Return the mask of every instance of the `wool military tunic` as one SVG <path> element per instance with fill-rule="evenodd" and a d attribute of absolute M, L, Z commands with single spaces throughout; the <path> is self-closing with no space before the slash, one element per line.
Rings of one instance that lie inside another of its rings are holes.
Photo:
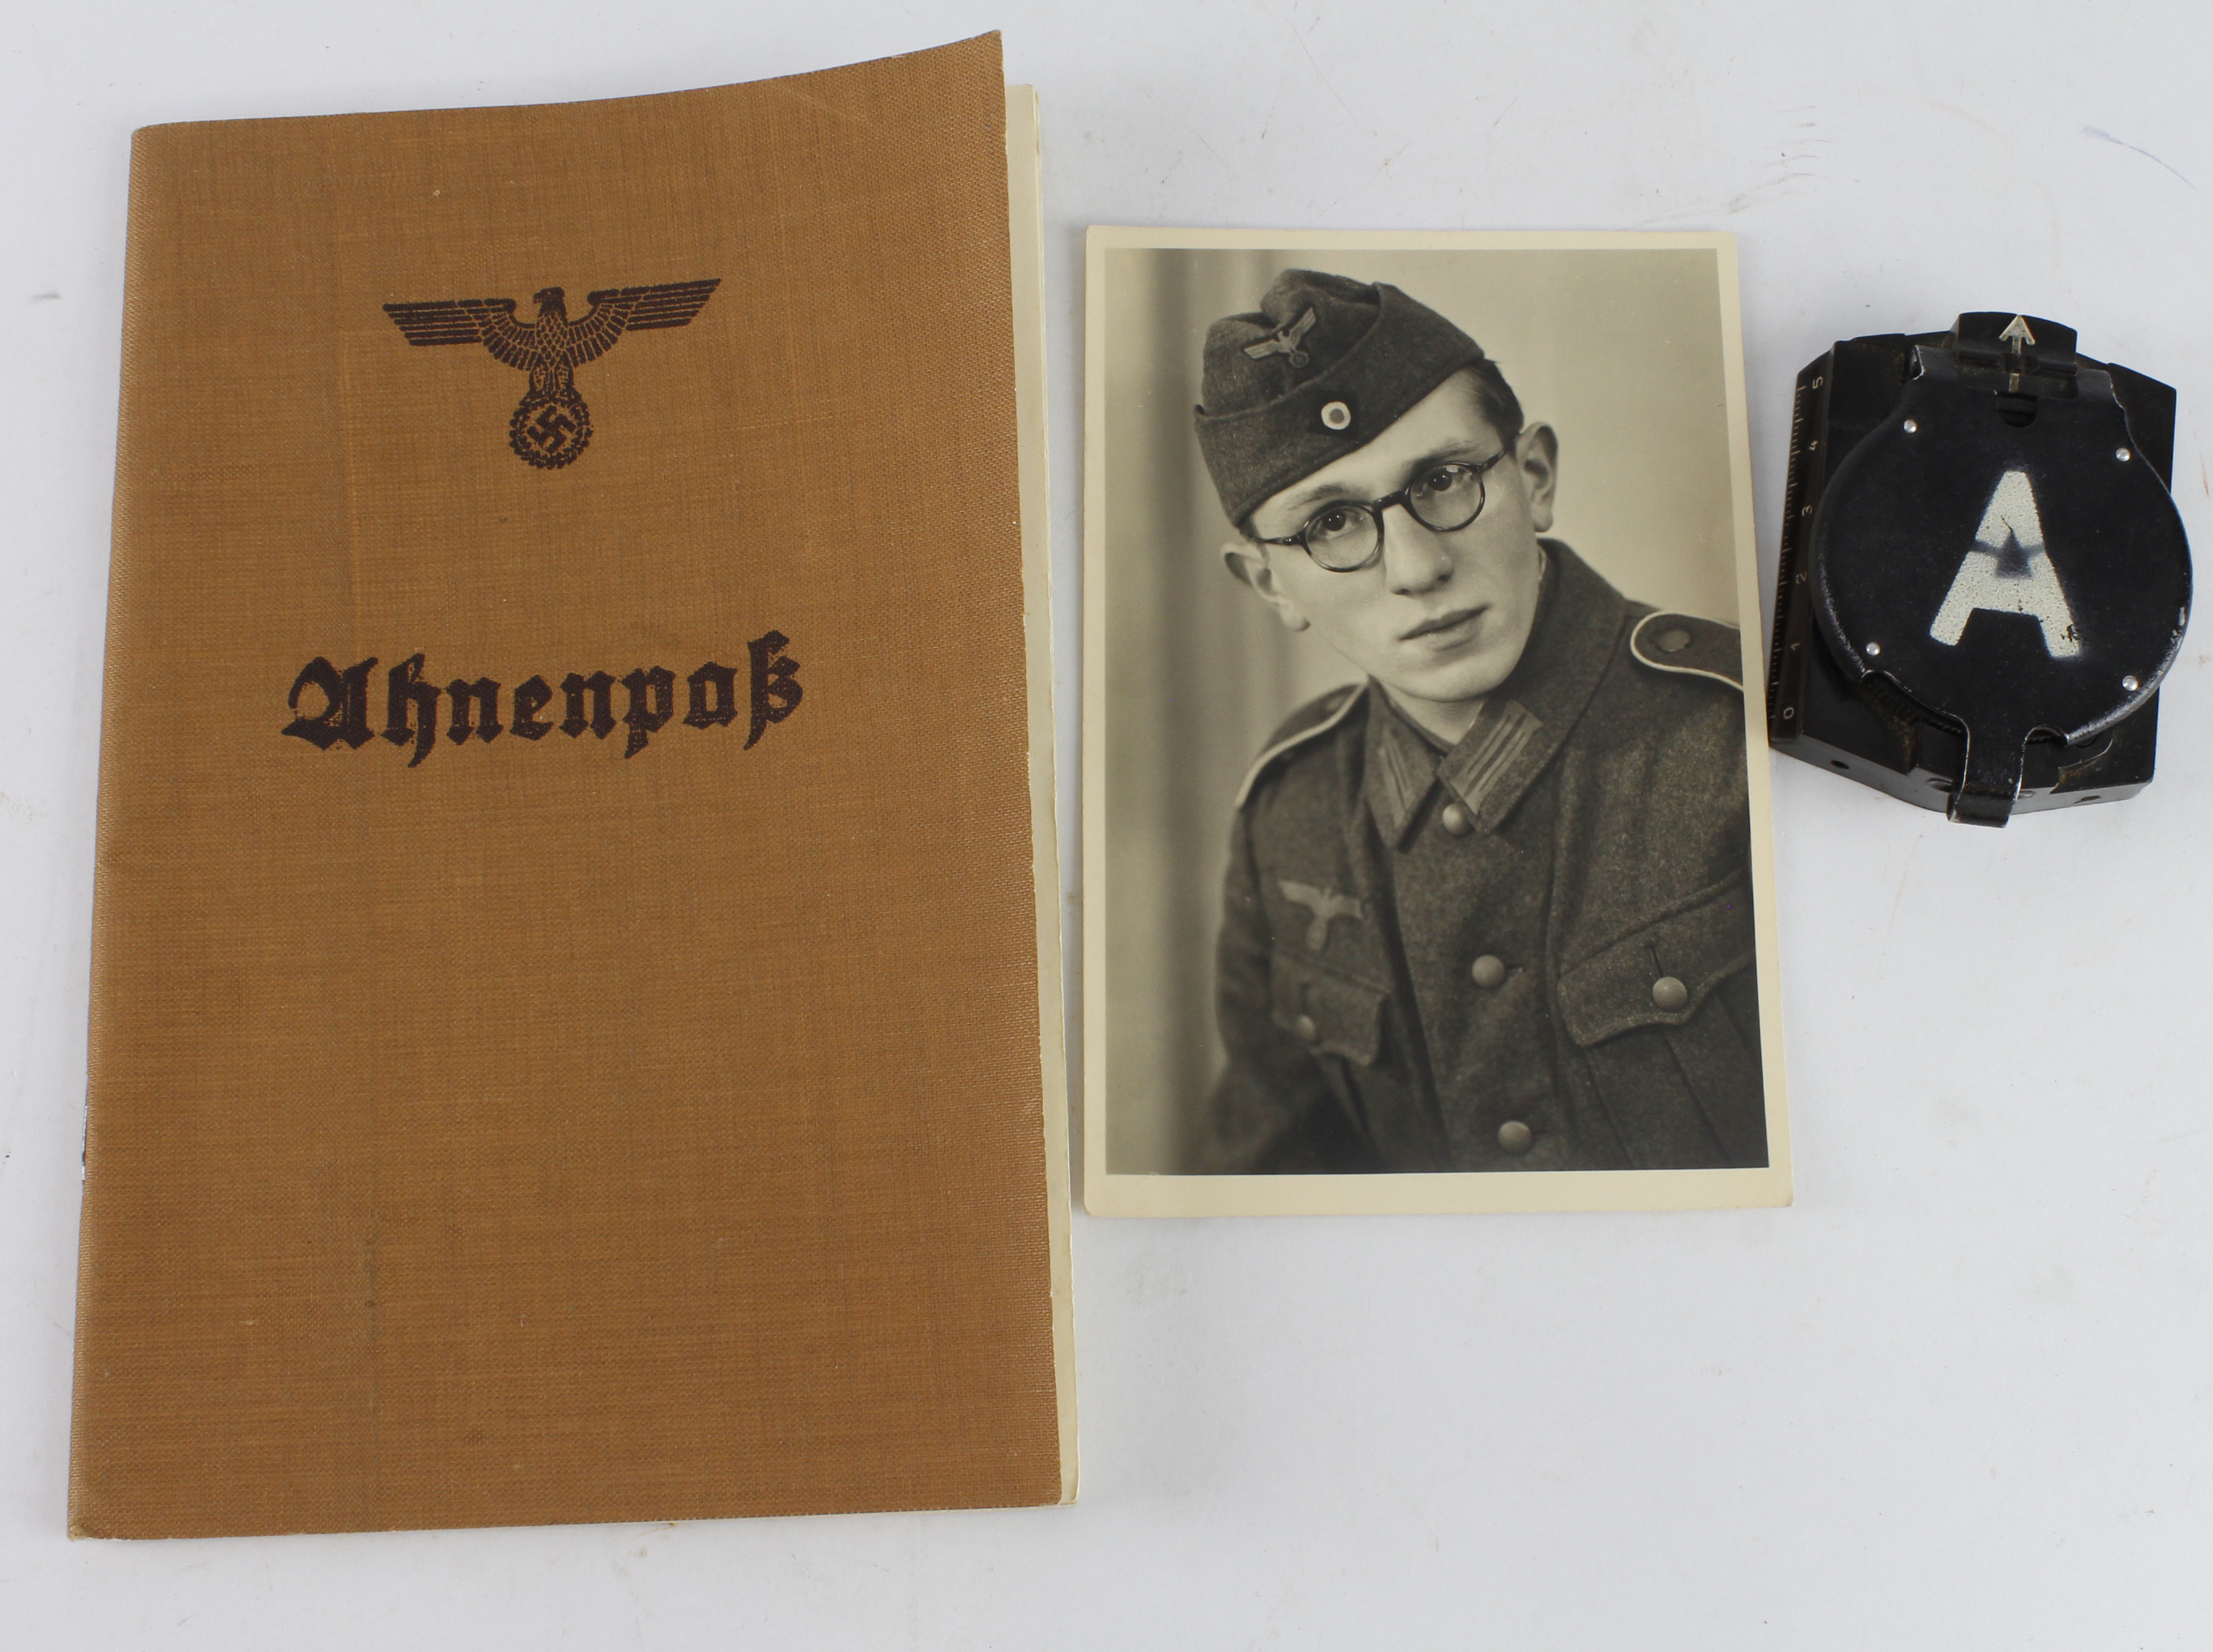
<path fill-rule="evenodd" d="M 1594 1169 L 1755 1166 L 1767 1162 L 1757 998 L 1739 634 L 1734 627 L 1630 603 L 1564 546 L 1548 539 L 1546 587 L 1524 656 L 1457 745 L 1445 750 L 1399 714 L 1375 683 L 1336 691 L 1295 714 L 1258 759 L 1241 794 L 1232 841 L 1218 961 L 1218 1013 L 1229 1063 L 1210 1100 L 1204 1151 L 1216 1171 Z"/>

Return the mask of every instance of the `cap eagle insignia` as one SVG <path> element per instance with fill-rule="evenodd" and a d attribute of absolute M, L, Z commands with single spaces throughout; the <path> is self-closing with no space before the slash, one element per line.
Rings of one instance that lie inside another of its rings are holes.
<path fill-rule="evenodd" d="M 529 387 L 510 418 L 509 440 L 515 454 L 533 466 L 552 470 L 570 465 L 582 454 L 592 436 L 588 408 L 572 382 L 576 368 L 604 354 L 627 332 L 684 326 L 698 313 L 719 283 L 718 278 L 597 290 L 588 295 L 589 310 L 573 322 L 566 313 L 564 289 L 552 285 L 533 295 L 539 311 L 535 322 L 518 321 L 513 299 L 466 299 L 385 304 L 383 308 L 413 346 L 481 343 L 498 362 L 528 373 Z"/>
<path fill-rule="evenodd" d="M 1293 369 L 1303 368 L 1308 363 L 1309 355 L 1302 346 L 1305 335 L 1317 322 L 1317 312 L 1310 307 L 1295 321 L 1284 324 L 1270 335 L 1244 347 L 1244 354 L 1257 362 L 1272 354 L 1283 354 Z"/>

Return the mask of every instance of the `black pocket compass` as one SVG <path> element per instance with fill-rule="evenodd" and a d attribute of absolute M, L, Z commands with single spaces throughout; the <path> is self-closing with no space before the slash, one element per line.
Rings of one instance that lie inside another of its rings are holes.
<path fill-rule="evenodd" d="M 1838 343 L 1798 375 L 1767 708 L 1772 746 L 1960 821 L 2002 826 L 2013 814 L 2132 796 L 2153 775 L 2158 686 L 2178 652 L 2188 617 L 2192 570 L 2185 531 L 2168 491 L 2176 397 L 2168 386 L 2120 366 L 2076 355 L 2074 330 L 2041 318 L 1984 311 L 1960 314 L 1950 333 L 1875 335 Z"/>

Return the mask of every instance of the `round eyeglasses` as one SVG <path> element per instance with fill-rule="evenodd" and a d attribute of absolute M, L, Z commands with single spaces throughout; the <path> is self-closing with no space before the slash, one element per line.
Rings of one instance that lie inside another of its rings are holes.
<path fill-rule="evenodd" d="M 1338 501 L 1320 509 L 1295 535 L 1280 538 L 1260 538 L 1259 543 L 1302 546 L 1317 564 L 1330 571 L 1356 572 L 1375 564 L 1383 549 L 1383 514 L 1395 505 L 1404 505 L 1414 520 L 1435 533 L 1449 533 L 1466 527 L 1483 511 L 1486 498 L 1484 475 L 1513 451 L 1510 446 L 1481 463 L 1446 461 L 1426 464 L 1408 487 L 1372 502 Z"/>

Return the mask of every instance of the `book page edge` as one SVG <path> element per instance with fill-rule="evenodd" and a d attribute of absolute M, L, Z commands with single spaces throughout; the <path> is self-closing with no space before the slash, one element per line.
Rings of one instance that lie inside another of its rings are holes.
<path fill-rule="evenodd" d="M 1058 1428 L 1061 1503 L 1075 1502 L 1078 1478 L 1076 1371 L 1073 1335 L 1070 1190 L 1056 789 L 1054 690 L 1052 637 L 1048 420 L 1042 258 L 1042 199 L 1037 95 L 1027 85 L 1007 88 L 1007 149 L 1028 710 L 1029 763 L 1037 928 L 1039 1046 L 1052 1283 L 1052 1324 Z"/>

